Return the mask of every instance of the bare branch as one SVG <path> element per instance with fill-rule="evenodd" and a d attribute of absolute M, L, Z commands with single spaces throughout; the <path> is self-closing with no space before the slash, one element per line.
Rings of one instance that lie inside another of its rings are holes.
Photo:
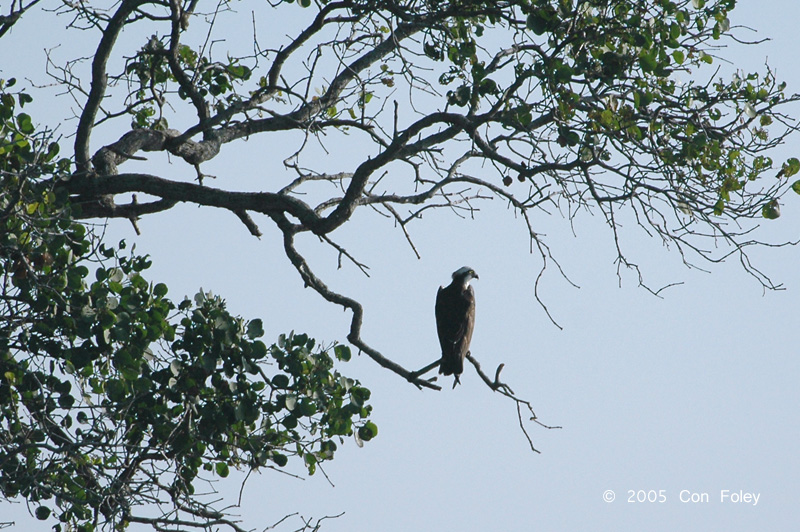
<path fill-rule="evenodd" d="M 492 390 L 513 400 L 516 404 L 520 429 L 525 435 L 533 452 L 540 453 L 535 447 L 531 438 L 523 422 L 522 408 L 524 407 L 530 415 L 530 420 L 547 429 L 558 429 L 563 427 L 557 426 L 549 426 L 541 423 L 536 415 L 530 402 L 517 397 L 508 385 L 499 380 L 500 374 L 505 364 L 500 364 L 497 368 L 494 380 L 488 377 L 482 370 L 479 362 L 469 353 L 465 356 L 473 365 L 481 378 Z"/>
<path fill-rule="evenodd" d="M 36 5 L 41 0 L 30 0 L 26 6 L 23 0 L 17 5 L 16 1 L 10 3 L 8 14 L 6 15 L 0 15 L 0 39 L 4 36 L 22 16 L 25 12 Z"/>

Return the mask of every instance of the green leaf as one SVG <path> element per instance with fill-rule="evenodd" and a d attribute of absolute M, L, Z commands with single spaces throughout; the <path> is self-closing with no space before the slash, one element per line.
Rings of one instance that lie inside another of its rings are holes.
<path fill-rule="evenodd" d="M 314 402 L 309 400 L 303 399 L 299 405 L 299 410 L 301 415 L 305 417 L 310 417 L 317 413 L 317 408 Z"/>
<path fill-rule="evenodd" d="M 725 206 L 725 201 L 721 198 L 714 205 L 713 213 L 718 216 L 722 214 L 724 210 Z"/>
<path fill-rule="evenodd" d="M 627 128 L 627 130 L 628 134 L 636 140 L 641 140 L 645 137 L 643 133 L 639 127 L 635 125 L 633 125 Z"/>
<path fill-rule="evenodd" d="M 784 177 L 788 178 L 796 174 L 800 171 L 800 160 L 797 158 L 790 158 L 783 164 L 781 169 L 776 177 Z"/>
<path fill-rule="evenodd" d="M 164 297 L 168 292 L 168 288 L 166 284 L 163 283 L 159 283 L 155 285 L 153 290 L 153 294 L 158 297 Z"/>
<path fill-rule="evenodd" d="M 316 469 L 317 457 L 310 453 L 306 453 L 304 456 L 304 460 L 308 468 L 309 474 L 313 475 Z"/>
<path fill-rule="evenodd" d="M 249 78 L 251 73 L 250 69 L 242 65 L 232 65 L 228 67 L 228 71 L 233 77 L 238 78 L 245 79 L 245 80 Z"/>
<path fill-rule="evenodd" d="M 126 394 L 125 388 L 121 381 L 115 379 L 111 379 L 106 382 L 106 392 L 109 398 L 113 402 L 121 402 L 125 398 Z"/>
<path fill-rule="evenodd" d="M 224 478 L 228 476 L 230 471 L 229 470 L 229 465 L 223 462 L 218 462 L 215 466 L 215 470 L 218 476 Z"/>
<path fill-rule="evenodd" d="M 546 30 L 547 26 L 546 21 L 535 12 L 529 14 L 526 20 L 526 27 L 538 35 L 542 35 Z"/>
<path fill-rule="evenodd" d="M 489 78 L 485 78 L 487 79 L 482 80 L 479 87 L 479 93 L 482 95 L 489 94 L 493 94 L 497 92 L 498 88 L 496 82 Z"/>
<path fill-rule="evenodd" d="M 426 41 L 423 46 L 423 50 L 426 56 L 434 60 L 440 61 L 443 57 L 443 54 L 440 48 Z"/>
<path fill-rule="evenodd" d="M 36 508 L 35 512 L 36 518 L 40 520 L 44 520 L 48 519 L 51 513 L 51 511 L 48 507 L 44 506 L 40 506 Z"/>
<path fill-rule="evenodd" d="M 372 422 L 367 422 L 366 424 L 358 429 L 358 434 L 362 441 L 368 441 L 374 438 L 378 433 L 378 429 L 376 425 Z"/>
<path fill-rule="evenodd" d="M 263 323 L 261 319 L 254 319 L 249 322 L 247 326 L 247 336 L 251 339 L 255 339 L 263 336 L 264 334 Z"/>
<path fill-rule="evenodd" d="M 792 189 L 798 194 L 800 194 L 800 180 L 793 182 Z"/>
<path fill-rule="evenodd" d="M 103 329 L 107 329 L 113 326 L 117 322 L 117 318 L 114 313 L 107 309 L 103 309 L 99 314 L 99 323 Z"/>
<path fill-rule="evenodd" d="M 253 359 L 259 359 L 264 357 L 267 353 L 267 347 L 263 342 L 256 340 L 251 345 L 251 355 Z"/>
<path fill-rule="evenodd" d="M 33 126 L 31 117 L 25 113 L 20 113 L 17 117 L 17 123 L 20 130 L 23 134 L 32 134 L 35 130 L 34 126 Z"/>
<path fill-rule="evenodd" d="M 275 388 L 285 389 L 289 387 L 289 376 L 282 374 L 278 374 L 272 378 L 272 383 Z"/>
<path fill-rule="evenodd" d="M 673 22 L 670 26 L 670 37 L 672 40 L 676 40 L 681 34 L 681 29 L 679 24 L 675 22 Z"/>
<path fill-rule="evenodd" d="M 456 91 L 452 91 L 448 93 L 448 100 L 450 104 L 454 104 L 458 106 L 462 107 L 468 104 L 470 99 L 471 91 L 470 87 L 466 85 L 461 85 Z"/>
<path fill-rule="evenodd" d="M 346 362 L 351 359 L 351 352 L 349 347 L 345 345 L 339 344 L 334 347 L 334 354 L 337 359 L 338 360 Z"/>
<path fill-rule="evenodd" d="M 543 35 L 546 31 L 556 29 L 560 23 L 555 9 L 551 6 L 547 5 L 548 6 L 538 7 L 527 16 L 526 23 L 527 28 L 534 32 L 537 35 Z"/>
<path fill-rule="evenodd" d="M 281 422 L 287 429 L 291 430 L 297 427 L 298 421 L 296 417 L 292 415 L 289 415 L 284 418 Z"/>
<path fill-rule="evenodd" d="M 643 50 L 639 57 L 639 61 L 643 72 L 647 73 L 652 72 L 657 68 L 658 64 L 656 58 L 655 53 L 649 54 Z"/>
<path fill-rule="evenodd" d="M 762 207 L 762 215 L 764 218 L 772 220 L 780 217 L 780 207 L 779 203 L 777 199 L 774 199 Z"/>
<path fill-rule="evenodd" d="M 200 358 L 200 364 L 204 370 L 210 373 L 214 371 L 217 365 L 217 358 L 214 353 L 208 352 L 203 354 Z"/>
<path fill-rule="evenodd" d="M 556 80 L 560 83 L 565 83 L 570 82 L 574 73 L 571 67 L 567 65 L 561 64 L 556 68 L 555 75 Z"/>

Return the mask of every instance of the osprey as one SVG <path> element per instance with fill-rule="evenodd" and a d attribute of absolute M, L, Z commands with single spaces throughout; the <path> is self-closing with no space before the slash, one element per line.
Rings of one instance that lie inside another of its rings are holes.
<path fill-rule="evenodd" d="M 452 282 L 446 287 L 440 287 L 437 293 L 435 311 L 437 330 L 442 352 L 439 373 L 446 375 L 455 375 L 454 387 L 460 383 L 459 376 L 463 371 L 463 362 L 465 357 L 469 352 L 469 348 L 474 326 L 475 314 L 475 300 L 473 288 L 469 284 L 472 279 L 479 279 L 473 268 L 463 267 L 452 273 Z"/>

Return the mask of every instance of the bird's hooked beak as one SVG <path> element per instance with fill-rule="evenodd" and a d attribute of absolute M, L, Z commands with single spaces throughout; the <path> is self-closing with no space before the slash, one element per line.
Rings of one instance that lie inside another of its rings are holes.
<path fill-rule="evenodd" d="M 465 289 L 469 286 L 470 282 L 474 279 L 479 279 L 479 277 L 477 273 L 473 270 L 469 270 L 465 276 L 463 278 L 463 286 Z"/>

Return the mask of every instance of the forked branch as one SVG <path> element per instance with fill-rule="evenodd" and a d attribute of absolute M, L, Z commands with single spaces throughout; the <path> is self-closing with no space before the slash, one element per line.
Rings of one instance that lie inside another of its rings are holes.
<path fill-rule="evenodd" d="M 470 353 L 465 356 L 473 365 L 481 378 L 492 390 L 513 400 L 516 404 L 519 424 L 520 428 L 525 435 L 533 452 L 540 453 L 535 447 L 531 438 L 525 426 L 523 418 L 523 407 L 530 415 L 529 420 L 547 429 L 559 429 L 563 427 L 559 426 L 554 426 L 546 425 L 539 421 L 537 416 L 534 411 L 532 405 L 529 401 L 518 398 L 507 384 L 500 381 L 500 374 L 505 364 L 500 364 L 496 369 L 494 381 L 484 373 L 479 362 Z"/>

